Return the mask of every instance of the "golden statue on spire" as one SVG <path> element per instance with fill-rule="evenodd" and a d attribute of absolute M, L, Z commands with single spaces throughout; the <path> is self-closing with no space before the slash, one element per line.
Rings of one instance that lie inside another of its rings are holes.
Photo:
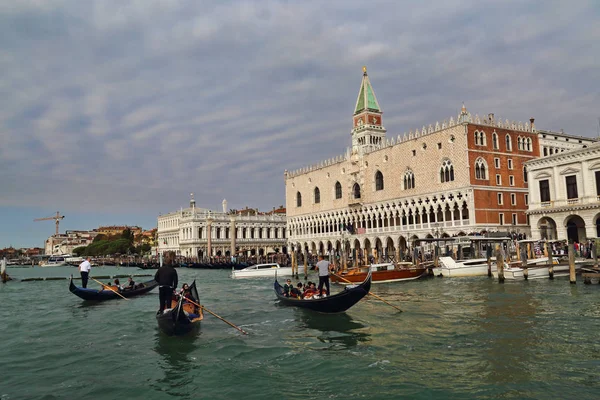
<path fill-rule="evenodd" d="M 365 66 L 363 66 L 362 69 L 364 74 L 366 75 L 367 71 L 367 67 Z"/>

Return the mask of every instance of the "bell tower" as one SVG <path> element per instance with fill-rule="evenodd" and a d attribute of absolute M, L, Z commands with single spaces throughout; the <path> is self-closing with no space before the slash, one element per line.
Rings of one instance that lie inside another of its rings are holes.
<path fill-rule="evenodd" d="M 352 140 L 352 148 L 353 152 L 368 151 L 375 149 L 381 146 L 385 140 L 386 129 L 382 126 L 382 112 L 375 95 L 368 76 L 366 67 L 363 67 L 363 76 L 353 116 L 353 128 L 351 132 Z"/>

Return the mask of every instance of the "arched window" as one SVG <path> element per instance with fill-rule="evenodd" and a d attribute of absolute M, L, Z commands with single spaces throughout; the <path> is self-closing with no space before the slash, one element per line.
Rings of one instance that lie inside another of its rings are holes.
<path fill-rule="evenodd" d="M 357 183 L 355 183 L 353 187 L 353 193 L 354 199 L 360 199 L 361 197 L 360 189 L 360 185 Z"/>
<path fill-rule="evenodd" d="M 487 165 L 484 159 L 480 157 L 475 162 L 475 178 L 483 180 L 487 179 Z"/>
<path fill-rule="evenodd" d="M 404 179 L 403 180 L 404 184 L 404 188 L 405 190 L 409 189 L 413 189 L 415 186 L 415 179 L 414 174 L 411 170 L 407 170 L 404 175 Z"/>
<path fill-rule="evenodd" d="M 485 132 L 480 132 L 480 141 L 479 139 L 480 145 L 485 146 L 486 144 L 486 136 Z"/>
<path fill-rule="evenodd" d="M 532 140 L 531 138 L 527 138 L 526 141 L 526 150 L 528 151 L 532 151 Z"/>
<path fill-rule="evenodd" d="M 298 190 L 296 198 L 297 202 L 297 207 L 301 207 L 302 205 L 302 196 L 300 192 Z"/>
<path fill-rule="evenodd" d="M 544 156 L 548 156 L 548 149 L 547 147 L 543 147 L 543 154 Z"/>
<path fill-rule="evenodd" d="M 528 182 L 528 180 L 527 169 L 525 165 L 523 168 L 523 178 L 524 182 Z"/>
<path fill-rule="evenodd" d="M 498 135 L 494 132 L 492 135 L 493 145 L 493 149 L 498 150 Z"/>
<path fill-rule="evenodd" d="M 335 198 L 337 199 L 341 199 L 342 197 L 342 187 L 339 181 L 335 183 Z"/>
<path fill-rule="evenodd" d="M 443 184 L 445 182 L 454 181 L 454 171 L 453 166 L 450 160 L 444 160 L 441 167 L 440 172 L 440 180 Z"/>
<path fill-rule="evenodd" d="M 517 141 L 518 145 L 518 150 L 524 150 L 524 143 L 523 139 L 519 136 Z"/>
<path fill-rule="evenodd" d="M 508 151 L 512 151 L 512 145 L 511 138 L 509 134 L 507 134 L 505 138 L 506 146 L 506 150 Z"/>
<path fill-rule="evenodd" d="M 315 187 L 314 192 L 314 203 L 316 204 L 320 203 L 320 191 L 318 187 Z"/>
<path fill-rule="evenodd" d="M 475 131 L 474 135 L 475 141 L 475 145 L 479 145 L 480 144 L 479 141 L 479 132 L 477 131 Z"/>
<path fill-rule="evenodd" d="M 382 190 L 384 189 L 384 185 L 383 174 L 379 171 L 377 171 L 375 175 L 375 188 L 377 191 Z"/>

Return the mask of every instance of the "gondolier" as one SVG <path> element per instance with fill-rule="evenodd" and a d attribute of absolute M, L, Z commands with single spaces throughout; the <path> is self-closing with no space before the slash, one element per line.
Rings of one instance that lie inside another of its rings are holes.
<path fill-rule="evenodd" d="M 165 264 L 157 270 L 154 279 L 159 285 L 159 295 L 160 307 L 157 314 L 162 314 L 165 309 L 170 308 L 172 296 L 175 288 L 177 288 L 178 282 L 178 277 L 177 272 L 173 266 L 175 261 L 175 253 L 171 251 L 165 254 Z"/>
<path fill-rule="evenodd" d="M 82 282 L 82 288 L 87 288 L 87 284 L 89 276 L 89 273 L 91 269 L 90 257 L 87 257 L 79 266 L 80 273 Z"/>
<path fill-rule="evenodd" d="M 329 281 L 330 265 L 329 261 L 325 260 L 323 256 L 319 255 L 319 260 L 316 266 L 318 270 L 319 278 L 318 293 L 321 294 L 324 284 L 326 287 L 326 291 L 328 297 L 330 294 L 330 283 Z"/>

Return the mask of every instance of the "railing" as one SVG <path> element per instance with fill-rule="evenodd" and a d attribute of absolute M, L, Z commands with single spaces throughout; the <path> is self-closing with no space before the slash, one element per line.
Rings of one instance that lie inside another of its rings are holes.
<path fill-rule="evenodd" d="M 548 201 L 544 202 L 541 202 L 541 207 L 552 207 L 553 205 L 553 201 Z"/>
<path fill-rule="evenodd" d="M 581 201 L 580 200 L 579 198 L 575 198 L 573 199 L 567 199 L 567 204 L 571 205 L 573 204 L 577 204 Z"/>

